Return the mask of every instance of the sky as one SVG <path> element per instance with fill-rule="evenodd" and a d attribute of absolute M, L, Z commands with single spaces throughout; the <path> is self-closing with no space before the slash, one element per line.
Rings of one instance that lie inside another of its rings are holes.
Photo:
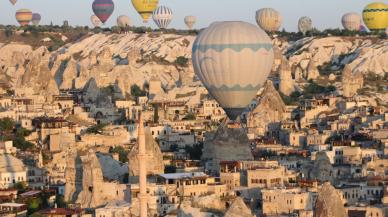
<path fill-rule="evenodd" d="M 255 11 L 261 8 L 268 7 L 272 7 L 281 13 L 283 17 L 283 23 L 281 28 L 285 28 L 288 31 L 296 31 L 298 19 L 302 16 L 308 16 L 312 18 L 314 26 L 319 29 L 334 28 L 341 27 L 341 17 L 344 13 L 351 12 L 356 12 L 361 13 L 363 8 L 369 3 L 374 2 L 373 0 L 160 0 L 160 5 L 164 5 L 170 7 L 174 13 L 174 18 L 169 27 L 180 29 L 186 28 L 183 19 L 185 15 L 193 15 L 197 17 L 197 23 L 194 28 L 203 28 L 215 21 L 231 21 L 240 20 L 255 23 Z M 41 24 L 50 24 L 51 21 L 55 24 L 62 25 L 63 20 L 68 20 L 70 25 L 91 26 L 90 17 L 93 13 L 91 7 L 93 0 L 19 0 L 14 7 L 8 0 L 0 0 L 0 24 L 11 24 L 16 25 L 15 14 L 16 10 L 23 8 L 28 8 L 35 12 L 39 12 L 42 16 Z M 105 26 L 109 27 L 115 25 L 117 16 L 122 15 L 126 15 L 130 17 L 135 26 L 139 26 L 143 25 L 142 21 L 140 17 L 133 8 L 130 0 L 113 0 L 115 4 L 115 10 Z M 151 20 L 147 25 L 156 28 L 155 24 Z M 380 1 L 388 4 L 388 0 L 378 0 Z"/>

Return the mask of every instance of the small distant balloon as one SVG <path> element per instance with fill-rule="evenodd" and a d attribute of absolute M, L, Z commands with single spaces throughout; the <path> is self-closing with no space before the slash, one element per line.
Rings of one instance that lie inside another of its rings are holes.
<path fill-rule="evenodd" d="M 11 4 L 14 5 L 17 3 L 17 0 L 10 0 Z"/>
<path fill-rule="evenodd" d="M 139 14 L 142 18 L 144 23 L 147 23 L 149 18 L 152 14 L 154 10 L 158 7 L 159 0 L 131 0 L 132 4 L 135 9 Z"/>
<path fill-rule="evenodd" d="M 187 27 L 191 30 L 196 22 L 196 17 L 194 16 L 186 16 L 184 19 L 184 21 Z"/>
<path fill-rule="evenodd" d="M 92 7 L 93 11 L 98 18 L 99 18 L 102 23 L 105 23 L 109 18 L 113 12 L 114 10 L 114 4 L 112 0 L 95 0 L 93 3 Z"/>
<path fill-rule="evenodd" d="M 34 26 L 38 26 L 41 20 L 41 15 L 38 13 L 33 13 L 32 16 L 32 23 Z"/>
<path fill-rule="evenodd" d="M 29 24 L 31 22 L 32 18 L 32 14 L 31 10 L 27 9 L 21 9 L 17 11 L 15 15 L 16 19 L 21 26 L 25 26 Z"/>
<path fill-rule="evenodd" d="M 131 21 L 129 17 L 125 15 L 120 15 L 117 19 L 117 25 L 120 27 L 129 27 L 131 25 Z"/>
<path fill-rule="evenodd" d="M 173 13 L 171 9 L 165 6 L 160 6 L 154 11 L 152 16 L 155 23 L 160 29 L 166 29 L 170 23 L 173 17 Z"/>
<path fill-rule="evenodd" d="M 277 31 L 280 27 L 282 23 L 282 17 L 279 12 L 272 8 L 262 8 L 256 12 L 256 21 L 259 26 L 264 30 L 268 32 L 272 32 Z"/>
<path fill-rule="evenodd" d="M 351 13 L 347 13 L 343 15 L 342 20 L 342 24 L 345 29 L 351 31 L 358 31 L 360 26 L 361 26 L 361 17 L 358 13 L 352 12 Z"/>
<path fill-rule="evenodd" d="M 90 18 L 91 22 L 95 28 L 97 28 L 101 26 L 102 26 L 102 22 L 101 21 L 96 15 L 92 15 Z"/>
<path fill-rule="evenodd" d="M 304 16 L 305 17 L 301 17 L 298 22 L 298 30 L 304 34 L 306 34 L 306 32 L 311 31 L 313 27 L 312 26 L 312 22 L 311 18 Z"/>

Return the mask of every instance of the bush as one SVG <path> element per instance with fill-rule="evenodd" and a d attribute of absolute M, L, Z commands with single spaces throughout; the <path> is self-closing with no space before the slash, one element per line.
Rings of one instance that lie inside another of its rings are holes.
<path fill-rule="evenodd" d="M 128 153 L 130 153 L 121 146 L 117 146 L 110 150 L 110 153 L 115 153 L 119 154 L 119 161 L 123 163 L 129 162 L 128 161 Z"/>
<path fill-rule="evenodd" d="M 1 119 L 0 120 L 0 132 L 8 132 L 12 131 L 15 125 L 15 123 L 12 119 L 8 118 L 3 118 Z"/>
<path fill-rule="evenodd" d="M 186 154 L 187 152 L 190 156 L 190 159 L 195 160 L 200 160 L 202 155 L 203 144 L 201 143 L 199 144 L 198 144 L 191 146 L 186 146 L 185 151 L 186 149 Z"/>
<path fill-rule="evenodd" d="M 189 62 L 188 58 L 187 58 L 183 56 L 179 56 L 175 61 L 175 64 L 181 67 L 187 67 L 188 65 L 188 60 Z"/>
<path fill-rule="evenodd" d="M 135 97 L 146 96 L 146 92 L 139 87 L 139 86 L 135 84 L 131 86 L 131 95 Z"/>
<path fill-rule="evenodd" d="M 92 126 L 87 129 L 86 132 L 86 133 L 91 134 L 100 134 L 105 126 L 107 126 L 107 124 L 99 124 Z"/>

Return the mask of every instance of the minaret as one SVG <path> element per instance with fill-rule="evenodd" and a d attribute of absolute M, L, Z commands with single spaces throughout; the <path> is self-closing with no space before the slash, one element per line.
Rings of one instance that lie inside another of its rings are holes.
<path fill-rule="evenodd" d="M 146 159 L 146 150 L 145 137 L 145 133 L 142 115 L 140 112 L 139 117 L 139 122 L 138 137 L 139 151 L 138 155 L 139 161 L 139 182 L 140 192 L 139 196 L 140 208 L 140 217 L 147 217 L 147 194 L 146 190 L 147 186 L 146 174 L 147 176 Z"/>

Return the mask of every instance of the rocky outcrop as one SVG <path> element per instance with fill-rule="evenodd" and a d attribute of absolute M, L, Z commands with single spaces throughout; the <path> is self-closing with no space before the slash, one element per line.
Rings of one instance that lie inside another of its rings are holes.
<path fill-rule="evenodd" d="M 314 216 L 317 217 L 347 217 L 348 215 L 346 210 L 341 199 L 340 195 L 337 191 L 330 183 L 326 182 L 327 183 L 324 183 L 320 190 L 319 189 L 317 200 L 315 206 L 315 211 Z"/>
<path fill-rule="evenodd" d="M 311 60 L 309 63 L 307 70 L 307 80 L 316 80 L 319 76 L 320 74 L 315 62 L 313 61 L 315 60 Z"/>
<path fill-rule="evenodd" d="M 148 128 L 146 128 L 145 133 L 146 146 L 147 158 L 147 174 L 150 175 L 155 175 L 164 173 L 164 169 L 163 156 L 159 146 L 155 141 L 152 136 Z M 128 159 L 129 161 L 128 165 L 129 169 L 129 177 L 133 176 L 135 177 L 139 176 L 139 160 L 138 151 L 139 145 L 137 142 L 136 144 L 131 150 L 128 155 Z"/>
<path fill-rule="evenodd" d="M 279 76 L 280 80 L 279 87 L 279 91 L 285 95 L 289 96 L 289 95 L 295 91 L 294 82 L 291 72 L 291 68 L 289 64 L 287 59 L 283 58 L 282 58 L 280 67 L 279 68 Z"/>
<path fill-rule="evenodd" d="M 195 198 L 194 198 L 192 203 L 194 207 L 203 209 L 208 210 L 215 210 L 219 212 L 224 212 L 226 209 L 226 205 L 225 201 L 222 200 L 219 195 L 213 194 L 211 195 L 202 196 Z"/>
<path fill-rule="evenodd" d="M 351 68 L 350 65 L 346 65 L 343 71 L 342 78 L 343 94 L 341 94 L 345 97 L 352 97 L 356 95 L 358 90 L 363 87 L 364 80 L 363 75 L 362 73 L 356 72 L 355 74 L 353 73 Z"/>
<path fill-rule="evenodd" d="M 264 85 L 264 89 L 261 95 L 257 100 L 257 106 L 248 114 L 247 118 L 247 122 L 248 132 L 257 136 L 261 135 L 265 135 L 269 131 L 276 130 L 279 122 L 285 118 L 283 116 L 286 110 L 286 107 L 280 95 L 275 88 L 272 82 L 268 80 Z"/>
<path fill-rule="evenodd" d="M 206 139 L 204 145 L 202 160 L 210 162 L 212 166 L 208 169 L 214 173 L 218 173 L 219 169 L 219 162 L 224 161 L 254 160 L 249 146 L 249 141 L 246 130 L 244 128 L 234 127 L 229 127 L 226 123 L 222 123 L 219 127 L 215 133 L 210 133 L 205 135 Z"/>
<path fill-rule="evenodd" d="M 238 197 L 233 201 L 233 202 L 226 212 L 224 216 L 225 217 L 253 217 L 253 215 L 250 209 L 247 207 L 242 198 Z"/>

